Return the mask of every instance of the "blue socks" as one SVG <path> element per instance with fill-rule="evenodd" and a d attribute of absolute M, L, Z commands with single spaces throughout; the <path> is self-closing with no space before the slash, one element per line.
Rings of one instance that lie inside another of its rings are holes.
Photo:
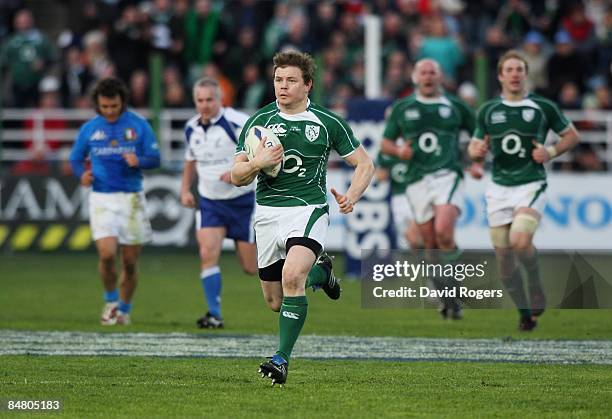
<path fill-rule="evenodd" d="M 201 273 L 201 281 L 205 296 L 209 309 L 209 313 L 216 317 L 221 317 L 221 274 L 218 266 L 214 266 L 203 270 Z"/>
<path fill-rule="evenodd" d="M 121 311 L 121 312 L 126 314 L 130 313 L 132 305 L 131 303 L 126 303 L 122 300 L 119 301 L 118 310 Z"/>
<path fill-rule="evenodd" d="M 119 294 L 117 289 L 115 289 L 111 291 L 104 291 L 104 299 L 106 303 L 108 303 L 117 302 L 119 298 Z"/>

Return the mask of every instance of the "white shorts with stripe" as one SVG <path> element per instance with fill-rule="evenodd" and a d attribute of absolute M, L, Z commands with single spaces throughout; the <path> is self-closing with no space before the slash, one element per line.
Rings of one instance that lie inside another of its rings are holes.
<path fill-rule="evenodd" d="M 258 263 L 258 268 L 264 268 L 271 265 L 279 260 L 286 258 L 286 243 L 289 238 L 296 237 L 307 237 L 316 241 L 324 248 L 325 241 L 330 221 L 328 207 L 327 205 L 313 205 L 294 207 L 276 207 L 256 205 L 254 221 L 254 226 L 256 239 Z"/>
<path fill-rule="evenodd" d="M 430 220 L 434 217 L 434 206 L 449 204 L 456 206 L 461 213 L 463 201 L 463 195 L 464 183 L 462 178 L 457 172 L 446 169 L 442 169 L 426 175 L 420 180 L 407 186 L 407 193 L 409 202 L 414 214 L 414 218 L 417 224 L 423 224 Z"/>
<path fill-rule="evenodd" d="M 146 211 L 146 202 L 144 192 L 117 192 L 109 193 L 91 192 L 89 196 L 90 223 L 93 239 L 96 240 L 107 237 L 117 237 L 120 244 L 129 245 L 139 245 L 152 241 L 152 229 Z"/>
<path fill-rule="evenodd" d="M 515 211 L 519 208 L 524 207 L 528 207 L 533 209 L 542 214 L 545 206 L 546 196 L 545 192 L 547 185 L 546 181 L 537 181 L 515 186 L 508 186 L 500 185 L 490 181 L 487 186 L 486 193 L 487 219 L 490 227 L 496 227 L 512 223 Z"/>

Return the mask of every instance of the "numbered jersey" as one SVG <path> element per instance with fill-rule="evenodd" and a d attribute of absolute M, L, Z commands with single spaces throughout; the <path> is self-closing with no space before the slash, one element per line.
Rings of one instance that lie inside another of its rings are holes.
<path fill-rule="evenodd" d="M 268 105 L 249 118 L 240 135 L 236 149 L 236 154 L 245 152 L 244 145 L 245 135 L 252 126 L 261 125 L 271 129 L 277 136 L 283 145 L 284 153 L 282 169 L 276 178 L 272 178 L 261 172 L 258 176 L 256 198 L 258 205 L 282 207 L 326 204 L 326 179 L 327 163 L 331 149 L 336 150 L 341 157 L 346 157 L 355 151 L 360 145 L 346 121 L 326 109 L 308 101 L 307 111 L 293 115 L 282 113 L 275 102 Z"/>
<path fill-rule="evenodd" d="M 549 128 L 561 135 L 571 124 L 554 103 L 540 96 L 530 93 L 524 100 L 511 102 L 500 97 L 491 100 L 482 105 L 478 112 L 476 131 L 474 137 L 478 139 L 484 139 L 487 134 L 490 138 L 490 146 L 493 156 L 493 181 L 498 184 L 508 186 L 515 186 L 546 179 L 544 166 L 535 162 L 532 158 L 532 152 L 535 146 L 534 140 L 540 144 L 544 144 Z"/>
<path fill-rule="evenodd" d="M 408 185 L 407 179 L 407 175 L 409 163 L 408 161 L 402 160 L 396 157 L 380 153 L 377 158 L 377 164 L 381 167 L 387 169 L 389 172 L 389 179 L 390 179 L 392 195 L 397 195 L 404 194 Z"/>
<path fill-rule="evenodd" d="M 474 129 L 474 113 L 468 106 L 457 98 L 450 95 L 445 95 L 435 98 L 425 98 L 414 94 L 396 102 L 386 123 L 384 133 L 385 138 L 395 140 L 400 137 L 410 142 L 414 153 L 410 162 L 406 176 L 409 184 L 417 181 L 427 174 L 434 172 L 440 169 L 448 169 L 458 172 L 462 177 L 462 165 L 459 147 L 459 134 L 462 129 L 467 131 L 470 136 Z"/>

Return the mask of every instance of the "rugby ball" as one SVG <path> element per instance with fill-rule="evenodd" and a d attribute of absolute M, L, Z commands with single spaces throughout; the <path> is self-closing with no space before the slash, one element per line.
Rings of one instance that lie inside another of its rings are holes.
<path fill-rule="evenodd" d="M 269 129 L 262 126 L 254 126 L 250 128 L 245 137 L 245 150 L 249 160 L 252 160 L 255 156 L 256 151 L 262 138 L 265 138 L 264 147 L 269 148 L 281 144 L 281 143 L 277 136 Z M 265 174 L 271 177 L 277 177 L 282 167 L 282 162 L 274 166 L 262 170 Z"/>

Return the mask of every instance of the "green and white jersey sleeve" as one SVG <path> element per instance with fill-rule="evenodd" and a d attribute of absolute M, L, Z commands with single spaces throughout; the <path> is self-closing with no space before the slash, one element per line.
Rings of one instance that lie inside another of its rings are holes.
<path fill-rule="evenodd" d="M 248 120 L 240 135 L 236 149 L 237 153 L 244 152 L 244 137 L 252 125 L 262 125 L 272 130 L 278 137 L 284 147 L 283 167 L 276 178 L 272 178 L 260 172 L 257 183 L 256 200 L 259 205 L 283 207 L 327 204 L 326 181 L 327 164 L 330 152 L 334 149 L 343 157 L 350 155 L 359 147 L 360 143 L 355 137 L 349 125 L 343 119 L 326 109 L 309 102 L 306 111 L 293 115 L 282 113 L 275 103 L 268 105 L 260 110 Z"/>
<path fill-rule="evenodd" d="M 409 165 L 407 176 L 408 183 L 413 183 L 421 179 L 428 174 L 443 169 L 453 170 L 462 176 L 462 167 L 459 146 L 459 135 L 462 130 L 466 130 L 471 134 L 474 128 L 474 114 L 466 104 L 451 95 L 446 95 L 434 98 L 424 98 L 414 94 L 396 102 L 386 123 L 383 137 L 393 140 L 400 138 L 410 142 L 414 153 Z"/>
<path fill-rule="evenodd" d="M 490 138 L 490 145 L 493 156 L 493 181 L 501 185 L 514 186 L 547 179 L 544 166 L 535 162 L 532 158 L 532 152 L 535 147 L 534 141 L 543 144 L 550 129 L 561 135 L 572 124 L 561 112 L 556 104 L 538 95 L 530 94 L 520 101 L 506 101 L 499 97 L 486 102 L 479 110 L 477 120 L 477 126 L 474 137 L 478 139 L 484 139 L 487 134 Z"/>

